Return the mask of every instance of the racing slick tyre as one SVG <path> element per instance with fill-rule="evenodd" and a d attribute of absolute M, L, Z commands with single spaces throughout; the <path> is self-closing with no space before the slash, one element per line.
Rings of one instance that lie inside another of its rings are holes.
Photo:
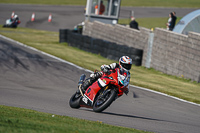
<path fill-rule="evenodd" d="M 82 96 L 80 95 L 82 94 L 79 94 L 75 93 L 75 95 L 74 93 L 70 99 L 69 103 L 71 108 L 78 108 L 76 109 L 80 108 L 80 104 L 79 104 Z"/>
<path fill-rule="evenodd" d="M 107 108 L 109 106 L 110 106 L 113 101 L 114 101 L 117 94 L 115 90 L 113 89 L 108 89 L 104 91 L 103 94 L 99 94 L 97 98 L 94 103 L 93 107 L 93 111 L 96 112 L 101 112 Z"/>

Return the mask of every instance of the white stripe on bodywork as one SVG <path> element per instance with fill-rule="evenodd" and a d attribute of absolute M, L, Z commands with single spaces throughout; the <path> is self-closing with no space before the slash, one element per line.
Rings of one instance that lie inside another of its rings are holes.
<path fill-rule="evenodd" d="M 105 87 L 106 85 L 99 77 L 98 81 L 102 87 Z"/>
<path fill-rule="evenodd" d="M 84 98 L 85 97 L 91 101 L 93 105 L 93 101 L 88 97 L 84 94 Z"/>

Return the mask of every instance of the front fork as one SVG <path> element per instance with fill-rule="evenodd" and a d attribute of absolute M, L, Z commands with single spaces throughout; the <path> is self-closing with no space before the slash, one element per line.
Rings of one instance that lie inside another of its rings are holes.
<path fill-rule="evenodd" d="M 78 84 L 78 88 L 82 96 L 83 96 L 83 93 L 81 88 L 86 76 L 85 74 L 82 74 L 80 77 Z"/>
<path fill-rule="evenodd" d="M 109 88 L 110 88 L 110 85 L 107 85 L 99 95 L 98 97 L 103 98 L 105 98 L 105 96 L 108 92 L 109 91 L 105 91 Z M 117 99 L 118 98 L 116 94 L 116 98 L 114 99 Z M 113 87 L 113 89 L 114 89 L 114 88 Z M 116 91 L 116 90 L 115 89 L 115 91 Z"/>

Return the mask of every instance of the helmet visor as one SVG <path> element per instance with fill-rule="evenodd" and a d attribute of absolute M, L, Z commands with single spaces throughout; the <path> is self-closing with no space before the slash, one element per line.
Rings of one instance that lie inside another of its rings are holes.
<path fill-rule="evenodd" d="M 132 66 L 132 64 L 127 64 L 121 63 L 122 67 L 126 69 L 126 70 L 130 70 Z"/>

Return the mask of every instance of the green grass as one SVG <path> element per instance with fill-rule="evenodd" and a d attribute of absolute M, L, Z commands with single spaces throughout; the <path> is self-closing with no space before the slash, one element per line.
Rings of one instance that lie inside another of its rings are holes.
<path fill-rule="evenodd" d="M 156 29 L 155 28 L 155 27 L 164 28 L 166 28 L 166 24 L 168 20 L 168 18 L 166 17 L 162 17 L 164 18 L 136 18 L 137 23 L 138 21 L 139 26 L 151 29 L 152 28 Z M 126 24 L 126 25 L 130 23 L 130 19 L 119 19 L 119 24 Z M 176 23 L 178 23 L 180 21 L 181 17 L 177 17 Z"/>
<path fill-rule="evenodd" d="M 56 56 L 85 68 L 92 70 L 99 69 L 102 64 L 109 64 L 116 61 L 111 60 L 104 58 L 99 55 L 94 54 L 83 51 L 73 47 L 68 46 L 66 43 L 59 44 L 59 37 L 58 32 L 53 32 L 36 30 L 23 28 L 12 29 L 4 28 L 0 28 L 0 34 L 4 35 L 13 39 L 21 42 L 27 45 L 31 46 L 48 53 Z M 131 72 L 131 84 L 139 86 L 144 87 L 161 92 L 174 96 L 193 102 L 200 103 L 200 84 L 183 78 L 181 75 L 178 77 L 167 75 L 153 69 L 147 69 L 143 67 L 139 67 L 133 66 Z"/>
<path fill-rule="evenodd" d="M 0 132 L 3 133 L 95 133 L 110 133 L 108 132 L 117 133 L 146 133 L 143 131 L 141 131 L 129 128 L 114 126 L 110 126 L 112 125 L 105 124 L 99 121 L 93 121 L 83 120 L 75 118 L 64 116 L 54 115 L 52 114 L 39 112 L 27 109 L 18 108 L 14 107 L 9 107 L 1 105 L 0 106 Z"/>
<path fill-rule="evenodd" d="M 199 8 L 200 2 L 199 0 L 121 0 L 121 5 L 124 6 L 139 6 L 156 7 L 182 7 Z M 9 3 L 26 4 L 41 4 L 58 5 L 86 5 L 86 0 L 1 0 L 0 4 L 1 3 Z"/>

